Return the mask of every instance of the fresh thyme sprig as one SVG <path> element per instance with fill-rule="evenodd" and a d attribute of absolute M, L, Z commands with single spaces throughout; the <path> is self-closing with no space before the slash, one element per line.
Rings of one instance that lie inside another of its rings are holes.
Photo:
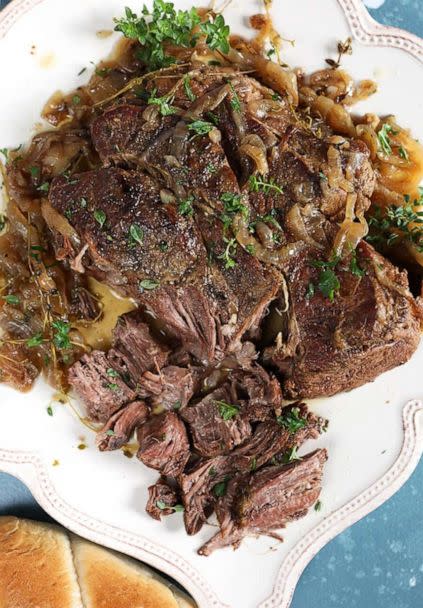
<path fill-rule="evenodd" d="M 404 205 L 391 205 L 384 210 L 380 207 L 376 207 L 373 215 L 368 218 L 370 233 L 365 239 L 376 246 L 393 246 L 402 241 L 407 241 L 415 247 L 419 253 L 423 253 L 423 211 L 419 211 L 423 203 L 423 188 L 419 188 L 420 197 L 411 202 L 409 195 L 404 195 Z"/>
<path fill-rule="evenodd" d="M 120 32 L 127 38 L 138 40 L 141 46 L 137 53 L 150 72 L 170 65 L 176 62 L 176 58 L 167 52 L 165 45 L 171 45 L 187 48 L 194 48 L 202 34 L 205 38 L 206 44 L 213 50 L 218 50 L 226 54 L 230 51 L 229 39 L 230 31 L 222 15 L 209 14 L 203 21 L 195 7 L 187 11 L 176 10 L 172 2 L 167 2 L 163 0 L 154 0 L 152 12 L 144 5 L 140 16 L 136 15 L 129 7 L 125 8 L 125 16 L 119 19 L 115 19 L 115 30 Z"/>

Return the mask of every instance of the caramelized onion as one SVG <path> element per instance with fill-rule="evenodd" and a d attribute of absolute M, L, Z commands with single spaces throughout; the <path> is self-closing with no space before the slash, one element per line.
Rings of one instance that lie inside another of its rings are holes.
<path fill-rule="evenodd" d="M 302 216 L 300 206 L 296 203 L 289 211 L 286 216 L 286 226 L 295 240 L 301 241 L 317 249 L 322 250 L 324 249 L 324 245 L 315 241 L 309 233 Z"/>
<path fill-rule="evenodd" d="M 239 150 L 240 156 L 245 155 L 251 158 L 255 163 L 257 172 L 263 175 L 267 175 L 269 171 L 266 148 L 261 138 L 257 135 L 253 134 L 248 134 L 242 141 Z"/>
<path fill-rule="evenodd" d="M 342 222 L 336 235 L 332 250 L 332 255 L 337 258 L 341 259 L 349 254 L 353 250 L 355 250 L 360 241 L 368 234 L 368 226 L 364 216 L 358 217 L 358 221 L 355 221 L 355 205 L 357 198 L 357 194 L 348 194 L 347 199 L 344 222 Z"/>
<path fill-rule="evenodd" d="M 310 107 L 313 114 L 319 116 L 333 129 L 339 133 L 341 133 L 351 137 L 355 137 L 355 128 L 351 117 L 347 110 L 342 106 L 336 103 L 331 99 L 322 95 L 318 96 L 311 102 Z"/>
<path fill-rule="evenodd" d="M 43 199 L 41 206 L 42 215 L 46 223 L 51 230 L 59 232 L 63 236 L 69 239 L 74 248 L 78 250 L 81 245 L 80 239 L 77 233 L 65 217 L 53 208 L 47 199 Z"/>
<path fill-rule="evenodd" d="M 329 69 L 329 68 L 314 72 L 307 80 L 309 87 L 335 101 L 348 95 L 353 91 L 353 80 L 343 69 Z"/>
<path fill-rule="evenodd" d="M 258 240 L 249 232 L 248 225 L 245 220 L 241 215 L 237 215 L 233 221 L 233 230 L 239 244 L 245 249 L 252 247 L 254 252 L 254 256 L 262 262 L 274 265 L 279 268 L 284 268 L 287 262 L 290 258 L 306 248 L 306 243 L 302 241 L 287 244 L 280 248 L 275 250 L 266 249 L 260 241 Z"/>

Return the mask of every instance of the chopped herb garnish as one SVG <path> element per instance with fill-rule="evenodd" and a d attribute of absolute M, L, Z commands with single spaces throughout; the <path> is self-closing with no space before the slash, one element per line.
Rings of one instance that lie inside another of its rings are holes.
<path fill-rule="evenodd" d="M 319 173 L 320 178 L 323 180 L 327 181 L 328 178 L 327 177 L 321 170 Z"/>
<path fill-rule="evenodd" d="M 249 185 L 250 191 L 255 192 L 262 192 L 268 194 L 272 190 L 279 194 L 283 194 L 283 190 L 280 186 L 276 184 L 274 178 L 270 178 L 266 182 L 261 175 L 251 175 L 249 179 Z"/>
<path fill-rule="evenodd" d="M 355 276 L 359 277 L 359 278 L 363 277 L 366 273 L 365 270 L 360 267 L 357 260 L 357 255 L 356 250 L 353 250 L 351 254 L 351 258 L 349 268 L 351 273 Z"/>
<path fill-rule="evenodd" d="M 81 97 L 78 95 L 74 95 L 72 98 L 72 104 L 75 105 L 79 105 L 81 102 Z"/>
<path fill-rule="evenodd" d="M 162 240 L 164 241 L 160 241 L 159 246 L 160 251 L 162 252 L 166 252 L 169 248 L 169 244 L 166 241 Z"/>
<path fill-rule="evenodd" d="M 107 218 L 106 213 L 102 210 L 95 210 L 93 215 L 96 221 L 99 225 L 101 229 L 103 228 L 106 222 Z"/>
<path fill-rule="evenodd" d="M 60 350 L 70 349 L 71 345 L 69 334 L 71 327 L 69 323 L 65 321 L 58 320 L 52 322 L 53 334 L 53 342 L 56 347 Z"/>
<path fill-rule="evenodd" d="M 190 77 L 187 75 L 184 76 L 183 83 L 184 89 L 188 99 L 192 102 L 196 100 L 196 96 L 193 92 L 190 83 Z"/>
<path fill-rule="evenodd" d="M 213 488 L 213 491 L 216 497 L 222 497 L 226 495 L 228 482 L 230 480 L 227 478 L 221 482 L 217 483 Z"/>
<path fill-rule="evenodd" d="M 217 472 L 216 468 L 213 465 L 209 470 L 209 476 L 213 477 L 216 476 Z"/>
<path fill-rule="evenodd" d="M 151 279 L 145 279 L 139 282 L 139 287 L 141 291 L 147 290 L 147 291 L 156 289 L 160 284 L 159 282 Z"/>
<path fill-rule="evenodd" d="M 157 105 L 162 116 L 166 116 L 175 114 L 179 109 L 171 105 L 173 98 L 169 97 L 167 94 L 162 97 L 156 97 L 157 89 L 153 89 L 152 93 L 147 102 L 150 105 Z"/>
<path fill-rule="evenodd" d="M 279 425 L 288 430 L 290 434 L 293 434 L 307 425 L 307 419 L 301 416 L 300 408 L 294 407 L 282 415 L 277 417 L 277 421 Z"/>
<path fill-rule="evenodd" d="M 0 154 L 2 154 L 4 158 L 4 162 L 7 163 L 9 159 L 9 150 L 7 148 L 4 148 L 0 149 Z"/>
<path fill-rule="evenodd" d="M 39 191 L 43 193 L 48 193 L 50 188 L 50 184 L 48 182 L 44 182 L 44 183 L 40 185 L 37 189 Z"/>
<path fill-rule="evenodd" d="M 224 209 L 226 213 L 234 214 L 241 213 L 244 217 L 248 217 L 249 211 L 248 207 L 242 203 L 242 195 L 233 193 L 230 192 L 222 193 L 221 200 L 224 204 Z"/>
<path fill-rule="evenodd" d="M 143 244 L 144 234 L 143 230 L 136 224 L 131 224 L 129 232 L 130 238 L 132 243 L 135 244 L 139 244 L 140 246 Z"/>
<path fill-rule="evenodd" d="M 275 54 L 276 56 L 276 50 L 273 44 L 271 42 L 272 46 L 266 53 L 267 56 L 270 60 Z"/>
<path fill-rule="evenodd" d="M 318 279 L 317 287 L 321 293 L 331 301 L 333 301 L 337 292 L 340 290 L 340 282 L 334 270 L 340 259 L 336 258 L 331 261 L 321 261 L 313 260 L 309 263 L 316 268 L 320 268 L 320 273 Z"/>
<path fill-rule="evenodd" d="M 241 213 L 244 219 L 248 219 L 249 213 L 249 209 L 242 201 L 242 197 L 241 195 L 229 192 L 222 193 L 221 200 L 224 204 L 224 213 L 220 217 L 224 225 L 225 232 L 232 224 L 233 218 L 236 214 Z"/>
<path fill-rule="evenodd" d="M 208 163 L 206 167 L 206 171 L 211 174 L 212 174 L 216 173 L 217 169 L 217 167 L 211 163 Z"/>
<path fill-rule="evenodd" d="M 216 127 L 210 122 L 199 119 L 192 122 L 188 125 L 188 129 L 195 133 L 194 137 L 208 134 L 211 131 Z"/>
<path fill-rule="evenodd" d="M 183 403 L 179 400 L 177 401 L 173 404 L 173 410 L 179 410 L 181 408 L 182 404 Z"/>
<path fill-rule="evenodd" d="M 297 448 L 295 445 L 290 451 L 282 455 L 282 463 L 286 464 L 294 461 L 301 460 L 301 456 L 300 458 L 297 453 Z"/>
<path fill-rule="evenodd" d="M 105 386 L 107 386 L 107 388 L 113 391 L 115 391 L 119 389 L 118 384 L 114 383 L 109 383 Z"/>
<path fill-rule="evenodd" d="M 250 243 L 245 246 L 246 251 L 251 255 L 254 255 L 255 253 L 255 249 L 254 245 Z"/>
<path fill-rule="evenodd" d="M 220 415 L 224 421 L 227 421 L 238 415 L 239 411 L 239 407 L 234 405 L 229 404 L 224 401 L 216 400 L 215 402 L 218 407 Z"/>
<path fill-rule="evenodd" d="M 318 512 L 321 510 L 322 506 L 322 504 L 320 500 L 319 500 L 315 503 L 314 508 L 314 509 L 317 513 Z"/>
<path fill-rule="evenodd" d="M 112 368 L 108 368 L 106 372 L 107 376 L 111 377 L 112 378 L 116 378 L 120 377 L 120 375 L 117 371 Z"/>
<path fill-rule="evenodd" d="M 306 299 L 311 299 L 315 294 L 315 285 L 311 282 L 308 283 L 306 294 Z"/>
<path fill-rule="evenodd" d="M 47 412 L 49 416 L 53 416 L 53 411 L 52 406 L 49 405 L 46 409 Z"/>
<path fill-rule="evenodd" d="M 106 431 L 106 435 L 109 436 L 114 436 L 115 434 L 114 430 L 110 429 Z"/>
<path fill-rule="evenodd" d="M 178 211 L 180 215 L 190 217 L 192 216 L 194 212 L 193 203 L 195 199 L 195 197 L 191 195 L 187 199 L 180 201 L 179 205 L 178 206 Z"/>
<path fill-rule="evenodd" d="M 236 261 L 233 257 L 236 255 L 237 247 L 237 242 L 236 238 L 228 239 L 224 236 L 224 241 L 226 245 L 226 249 L 222 254 L 218 256 L 219 259 L 223 259 L 225 262 L 225 269 L 230 269 L 236 266 Z"/>
<path fill-rule="evenodd" d="M 88 204 L 87 201 L 84 197 L 82 197 L 79 202 L 80 203 L 80 207 L 82 208 L 86 208 Z"/>
<path fill-rule="evenodd" d="M 398 149 L 399 156 L 403 159 L 407 161 L 409 161 L 409 156 L 407 151 L 401 144 Z"/>
<path fill-rule="evenodd" d="M 40 172 L 40 168 L 36 166 L 32 166 L 31 168 L 30 166 L 30 171 L 31 177 L 35 178 L 39 176 Z"/>
<path fill-rule="evenodd" d="M 251 461 L 250 468 L 250 469 L 253 473 L 257 468 L 257 458 L 254 456 Z"/>
<path fill-rule="evenodd" d="M 201 30 L 206 36 L 206 44 L 213 50 L 219 50 L 225 54 L 229 53 L 230 47 L 229 42 L 230 28 L 225 24 L 225 20 L 221 14 L 210 17 L 210 21 L 205 22 L 200 25 Z"/>
<path fill-rule="evenodd" d="M 103 78 L 108 75 L 109 71 L 110 73 L 111 68 L 107 67 L 100 68 L 96 67 L 95 70 L 95 74 L 100 77 Z"/>
<path fill-rule="evenodd" d="M 188 48 L 194 47 L 198 40 L 199 34 L 194 32 L 195 28 L 199 27 L 201 32 L 206 36 L 206 44 L 213 49 L 218 49 L 225 53 L 229 52 L 229 29 L 221 15 L 210 14 L 207 21 L 202 23 L 200 15 L 194 7 L 188 11 L 176 10 L 171 2 L 166 2 L 162 0 L 154 0 L 152 12 L 145 5 L 139 17 L 128 8 L 125 9 L 125 17 L 115 20 L 115 30 L 122 32 L 125 37 L 138 40 L 141 46 L 137 53 L 140 60 L 144 62 L 149 72 L 176 63 L 176 58 L 165 53 L 165 46 L 170 45 Z"/>
<path fill-rule="evenodd" d="M 228 81 L 229 86 L 231 90 L 232 96 L 230 100 L 230 104 L 233 110 L 236 112 L 240 113 L 241 111 L 241 103 L 238 95 L 231 81 Z"/>
<path fill-rule="evenodd" d="M 17 305 L 20 303 L 20 299 L 18 296 L 11 294 L 7 295 L 2 297 L 7 304 L 12 305 Z"/>
<path fill-rule="evenodd" d="M 389 133 L 393 132 L 392 126 L 387 123 L 384 123 L 381 128 L 377 134 L 378 142 L 379 142 L 379 146 L 383 153 L 387 156 L 391 155 L 392 153 L 391 141 L 389 137 Z"/>
<path fill-rule="evenodd" d="M 26 345 L 30 348 L 34 348 L 40 346 L 44 341 L 44 339 L 42 333 L 37 333 L 26 341 Z"/>

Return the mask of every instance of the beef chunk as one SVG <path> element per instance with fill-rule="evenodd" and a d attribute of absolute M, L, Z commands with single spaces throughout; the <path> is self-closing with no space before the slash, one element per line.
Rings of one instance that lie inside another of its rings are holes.
<path fill-rule="evenodd" d="M 307 439 L 317 439 L 321 433 L 326 431 L 328 426 L 328 420 L 321 417 L 316 416 L 313 412 L 309 411 L 305 403 L 299 402 L 295 402 L 283 408 L 281 414 L 277 419 L 278 423 L 290 432 L 290 437 L 283 449 L 286 450 L 301 446 Z"/>
<path fill-rule="evenodd" d="M 179 409 L 186 406 L 194 392 L 194 381 L 192 372 L 188 369 L 171 365 L 163 368 L 159 373 L 145 372 L 140 380 L 138 385 L 139 391 L 148 398 L 153 409 L 158 410 L 164 409 L 166 410 Z"/>
<path fill-rule="evenodd" d="M 272 374 L 267 372 L 264 368 L 257 364 L 250 364 L 249 369 L 245 370 L 234 370 L 230 375 L 230 379 L 232 386 L 232 392 L 237 395 L 238 400 L 244 400 L 245 404 L 243 411 L 243 415 L 252 421 L 263 421 L 271 418 L 280 413 L 282 405 L 282 392 L 280 384 L 277 378 Z"/>
<path fill-rule="evenodd" d="M 179 477 L 183 501 L 185 507 L 184 518 L 187 534 L 194 534 L 198 532 L 216 505 L 216 501 L 219 494 L 219 485 L 226 487 L 231 480 L 246 475 L 251 471 L 257 470 L 271 461 L 277 463 L 279 458 L 285 458 L 290 455 L 293 448 L 301 446 L 303 442 L 310 438 L 316 438 L 326 426 L 327 422 L 308 411 L 304 404 L 294 404 L 284 409 L 280 421 L 270 420 L 259 424 L 253 434 L 241 445 L 236 448 L 226 456 L 218 456 L 205 461 L 201 461 Z M 287 424 L 293 417 L 297 424 Z"/>
<path fill-rule="evenodd" d="M 214 216 L 207 216 L 198 212 L 195 217 L 213 264 L 209 268 L 209 290 L 217 304 L 216 313 L 224 340 L 229 351 L 239 350 L 241 343 L 241 339 L 249 330 L 258 326 L 269 305 L 276 296 L 280 287 L 281 277 L 280 273 L 272 267 L 265 268 L 256 258 L 248 253 L 234 242 L 229 259 L 229 267 L 227 258 L 228 244 L 228 239 L 220 224 Z"/>
<path fill-rule="evenodd" d="M 190 454 L 188 438 L 184 424 L 174 412 L 169 412 L 158 415 L 154 415 L 143 425 L 138 429 L 137 433 L 138 441 L 140 445 L 137 456 L 146 466 L 160 471 L 162 474 L 175 477 L 181 473 L 187 462 Z"/>
<path fill-rule="evenodd" d="M 168 336 L 179 340 L 185 348 L 201 361 L 213 360 L 216 342 L 216 329 L 213 311 L 216 305 L 205 293 L 207 278 L 206 250 L 203 245 L 201 236 L 192 219 L 179 213 L 177 205 L 162 202 L 163 189 L 161 184 L 142 173 L 115 168 L 109 168 L 78 175 L 70 183 L 64 178 L 57 178 L 52 185 L 49 196 L 52 206 L 67 217 L 79 236 L 82 251 L 85 243 L 86 252 L 82 260 L 84 268 L 125 295 L 132 297 L 142 304 L 148 312 L 165 326 Z M 131 229 L 135 225 L 142 239 L 142 246 L 131 237 Z M 73 204 L 80 199 L 84 199 L 84 206 Z"/>
<path fill-rule="evenodd" d="M 92 353 L 85 355 L 69 369 L 68 378 L 70 384 L 86 406 L 89 417 L 93 420 L 105 422 L 124 404 L 134 400 L 136 396 L 135 392 L 125 384 L 119 374 L 112 369 L 105 353 L 101 351 L 93 351 Z"/>
<path fill-rule="evenodd" d="M 327 396 L 356 387 L 373 380 L 381 373 L 407 361 L 416 349 L 420 338 L 420 323 L 415 304 L 409 291 L 406 274 L 399 271 L 369 245 L 362 241 L 357 250 L 358 265 L 366 272 L 362 277 L 352 274 L 348 267 L 336 271 L 341 285 L 339 293 L 332 302 L 318 291 L 312 299 L 306 296 L 310 282 L 318 284 L 319 270 L 309 264 L 310 254 L 299 255 L 289 268 L 290 278 L 289 288 L 291 300 L 288 335 L 280 336 L 280 345 L 268 349 L 265 354 L 285 375 L 284 391 L 287 398 Z"/>
<path fill-rule="evenodd" d="M 323 469 L 327 456 L 326 450 L 317 450 L 299 460 L 286 465 L 269 466 L 252 474 L 246 483 L 244 477 L 241 484 L 238 479 L 230 489 L 229 498 L 221 509 L 220 520 L 222 528 L 213 538 L 200 548 L 199 553 L 203 555 L 208 555 L 217 548 L 232 545 L 237 546 L 246 535 L 267 534 L 285 526 L 287 522 L 297 519 L 305 515 L 310 507 L 316 502 L 320 494 Z"/>
<path fill-rule="evenodd" d="M 144 117 L 146 106 L 126 103 L 108 109 L 94 120 L 91 126 L 92 141 L 104 163 L 118 163 L 124 161 L 129 164 L 149 148 L 160 134 L 176 124 L 177 120 L 175 116 L 159 117 L 155 120 L 146 121 Z M 151 105 L 148 111 L 152 111 Z"/>
<path fill-rule="evenodd" d="M 199 236 L 192 221 L 178 213 L 175 205 L 163 204 L 161 198 L 161 186 L 146 174 L 115 168 L 104 168 L 73 176 L 72 181 L 62 177 L 55 178 L 49 192 L 50 203 L 56 210 L 67 218 L 77 234 L 82 247 L 87 244 L 87 251 L 81 261 L 85 269 L 126 295 L 139 300 L 149 295 L 153 286 L 168 284 L 191 276 L 205 264 L 205 252 Z M 131 237 L 131 226 L 136 226 L 143 246 Z M 83 199 L 84 205 L 78 204 Z"/>
<path fill-rule="evenodd" d="M 205 461 L 201 461 L 190 470 L 180 475 L 179 480 L 184 507 L 184 522 L 188 534 L 194 534 L 198 532 L 210 514 L 216 501 L 216 493 L 212 490 L 218 483 L 224 483 L 227 478 L 239 472 L 246 472 L 261 467 L 278 454 L 283 453 L 292 441 L 290 432 L 275 421 L 261 422 L 253 434 L 226 456 L 217 456 Z"/>
<path fill-rule="evenodd" d="M 140 380 L 143 373 L 148 370 L 159 369 L 166 363 L 169 353 L 169 348 L 159 342 L 154 338 L 148 325 L 140 320 L 139 313 L 135 312 L 126 314 L 120 317 L 113 332 L 113 343 L 112 348 L 108 353 L 108 358 L 114 368 L 119 370 L 122 376 L 128 379 L 128 384 L 135 388 Z"/>
<path fill-rule="evenodd" d="M 191 405 L 181 411 L 181 415 L 188 424 L 193 440 L 195 450 L 204 457 L 211 457 L 227 453 L 246 439 L 251 433 L 251 426 L 248 421 L 240 415 L 240 404 L 234 406 L 229 387 L 224 386 L 212 392 L 195 405 Z"/>
<path fill-rule="evenodd" d="M 200 530 L 207 519 L 211 514 L 217 497 L 213 490 L 216 485 L 223 482 L 228 472 L 228 465 L 226 456 L 219 456 L 209 460 L 201 461 L 184 474 L 180 475 L 178 479 L 181 490 L 182 499 L 184 507 L 184 522 L 186 530 L 189 535 L 195 534 Z"/>
<path fill-rule="evenodd" d="M 149 415 L 149 407 L 142 401 L 134 401 L 116 412 L 112 415 L 103 428 L 97 435 L 96 440 L 97 445 L 100 451 L 109 451 L 119 449 L 129 441 L 136 428 L 142 425 L 147 419 Z"/>
<path fill-rule="evenodd" d="M 212 312 L 213 302 L 208 300 L 201 286 L 192 284 L 175 287 L 166 287 L 154 290 L 144 300 L 144 305 L 154 318 L 158 318 L 163 322 L 168 336 L 181 342 L 183 347 L 201 362 L 206 363 L 214 359 L 216 344 L 216 323 Z"/>
<path fill-rule="evenodd" d="M 148 488 L 149 494 L 149 498 L 146 507 L 147 513 L 153 518 L 160 521 L 162 516 L 170 515 L 174 513 L 174 508 L 178 501 L 178 496 L 176 491 L 161 477 L 158 482 Z"/>

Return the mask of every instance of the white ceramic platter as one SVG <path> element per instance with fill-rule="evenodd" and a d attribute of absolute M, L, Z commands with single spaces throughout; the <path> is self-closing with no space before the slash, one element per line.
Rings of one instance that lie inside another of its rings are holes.
<path fill-rule="evenodd" d="M 267 538 L 247 539 L 238 551 L 223 550 L 207 558 L 197 556 L 196 550 L 215 530 L 207 525 L 197 537 L 185 536 L 181 515 L 175 514 L 160 525 L 144 513 L 148 485 L 156 479 L 156 473 L 119 453 L 99 454 L 94 447 L 94 438 L 79 422 L 67 406 L 55 405 L 53 418 L 45 413 L 52 393 L 41 381 L 30 394 L 22 395 L 0 385 L 0 468 L 22 478 L 47 513 L 76 533 L 139 558 L 174 577 L 192 593 L 201 608 L 264 608 L 288 606 L 297 581 L 308 561 L 331 538 L 390 497 L 409 476 L 420 458 L 423 443 L 423 392 L 423 344 L 409 363 L 378 378 L 375 382 L 350 393 L 311 403 L 314 410 L 330 419 L 329 432 L 305 449 L 327 446 L 330 456 L 324 475 L 322 509 L 287 527 L 283 545 Z M 129 0 L 15 0 L 0 14 L 0 69 L 2 88 L 0 99 L 0 147 L 13 147 L 29 139 L 44 102 L 55 89 L 72 89 L 89 77 L 94 62 L 107 55 L 116 38 L 96 38 L 97 30 L 111 29 L 112 17 L 121 14 Z M 294 49 L 287 44 L 285 61 L 311 69 L 321 67 L 324 58 L 334 55 L 336 42 L 354 33 L 354 55 L 345 59 L 345 66 L 355 77 L 371 77 L 379 83 L 379 93 L 356 110 L 398 114 L 399 122 L 412 128 L 416 137 L 423 138 L 422 110 L 423 98 L 417 93 L 422 74 L 423 43 L 417 37 L 378 25 L 368 17 L 359 0 L 275 0 L 275 25 L 285 37 L 297 40 Z M 226 15 L 234 31 L 247 34 L 246 16 L 259 10 L 259 4 L 234 0 Z M 89 448 L 83 451 L 76 449 L 83 435 Z M 189 1 L 175 3 L 182 8 L 189 7 Z M 76 76 L 83 66 L 89 69 L 81 76 Z M 138 0 L 132 3 L 133 10 L 140 9 Z M 52 467 L 54 459 L 61 465 Z"/>

